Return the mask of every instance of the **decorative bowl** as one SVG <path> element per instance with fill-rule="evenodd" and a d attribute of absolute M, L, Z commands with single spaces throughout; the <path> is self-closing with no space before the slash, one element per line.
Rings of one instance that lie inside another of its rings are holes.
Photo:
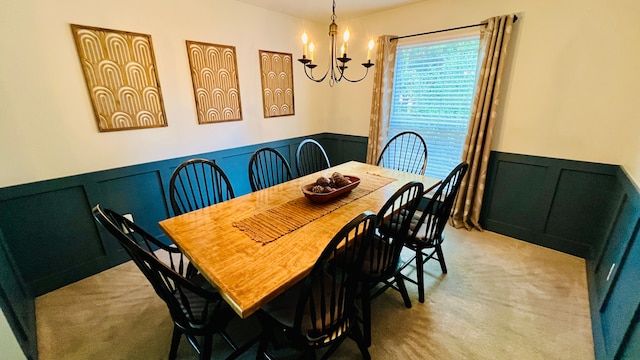
<path fill-rule="evenodd" d="M 351 180 L 351 184 L 338 188 L 331 192 L 325 193 L 316 193 L 311 191 L 312 187 L 316 185 L 315 183 L 304 185 L 301 189 L 303 193 L 307 198 L 313 202 L 320 203 L 324 203 L 347 194 L 349 192 L 355 188 L 360 184 L 360 178 L 355 176 L 349 175 L 343 175 Z"/>

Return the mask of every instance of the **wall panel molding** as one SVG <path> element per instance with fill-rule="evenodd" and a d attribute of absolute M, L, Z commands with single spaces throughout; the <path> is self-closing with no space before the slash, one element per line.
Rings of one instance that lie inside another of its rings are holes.
<path fill-rule="evenodd" d="M 486 229 L 585 258 L 590 256 L 595 244 L 599 244 L 607 231 L 602 227 L 611 223 L 619 192 L 616 177 L 616 166 L 612 165 L 574 161 L 506 153 L 492 152 L 487 175 L 487 184 L 480 224 Z"/>

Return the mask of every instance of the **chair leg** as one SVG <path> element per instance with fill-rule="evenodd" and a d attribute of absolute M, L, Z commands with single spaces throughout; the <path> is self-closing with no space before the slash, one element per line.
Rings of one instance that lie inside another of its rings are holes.
<path fill-rule="evenodd" d="M 200 353 L 200 359 L 203 360 L 210 360 L 212 352 L 212 336 L 211 334 L 204 336 L 203 344 Z"/>
<path fill-rule="evenodd" d="M 362 318 L 364 333 L 364 341 L 367 347 L 371 346 L 371 307 L 370 309 L 371 303 L 371 299 L 367 285 L 363 284 L 363 288 L 361 296 L 362 308 Z"/>
<path fill-rule="evenodd" d="M 238 345 L 234 342 L 226 331 L 227 330 L 221 330 L 220 333 L 221 337 L 231 346 L 234 351 L 238 349 Z"/>
<path fill-rule="evenodd" d="M 256 356 L 256 360 L 262 360 L 267 359 L 266 352 L 269 341 L 270 335 L 265 331 L 271 331 L 271 329 L 263 329 L 263 333 L 260 338 L 257 350 Z"/>
<path fill-rule="evenodd" d="M 169 356 L 168 359 L 171 360 L 175 360 L 177 356 L 177 353 L 182 333 L 177 326 L 174 326 Z"/>
<path fill-rule="evenodd" d="M 436 251 L 438 256 L 438 260 L 439 262 L 443 273 L 447 274 L 447 269 L 441 245 L 437 245 L 436 247 Z"/>
<path fill-rule="evenodd" d="M 398 289 L 401 294 L 406 308 L 411 308 L 412 306 L 408 293 L 408 292 L 404 283 L 403 277 L 399 273 L 395 275 L 395 281 L 397 285 Z"/>
<path fill-rule="evenodd" d="M 424 259 L 423 254 L 421 249 L 416 249 L 416 261 L 417 279 L 419 299 L 419 303 L 424 303 L 425 299 L 424 292 Z"/>
<path fill-rule="evenodd" d="M 358 347 L 361 353 L 363 359 L 367 360 L 371 359 L 370 352 L 369 354 L 368 347 L 371 345 L 370 342 L 367 345 L 366 339 L 363 338 L 363 335 L 360 329 L 357 325 L 358 324 L 353 324 L 355 325 L 351 327 L 351 335 L 354 340 L 355 340 Z"/>

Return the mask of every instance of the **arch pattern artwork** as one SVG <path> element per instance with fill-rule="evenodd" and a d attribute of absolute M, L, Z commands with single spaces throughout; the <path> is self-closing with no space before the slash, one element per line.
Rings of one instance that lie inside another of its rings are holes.
<path fill-rule="evenodd" d="M 259 50 L 260 58 L 263 102 L 264 118 L 291 115 L 295 115 L 294 102 L 293 77 L 292 66 L 292 54 Z"/>
<path fill-rule="evenodd" d="M 235 48 L 234 46 L 211 44 L 186 40 L 198 119 L 200 124 L 237 120 L 242 120 L 242 115 Z"/>
<path fill-rule="evenodd" d="M 167 126 L 164 107 L 151 39 L 150 35 L 71 24 L 71 26 L 82 68 L 98 125 L 100 131 L 113 131 Z"/>

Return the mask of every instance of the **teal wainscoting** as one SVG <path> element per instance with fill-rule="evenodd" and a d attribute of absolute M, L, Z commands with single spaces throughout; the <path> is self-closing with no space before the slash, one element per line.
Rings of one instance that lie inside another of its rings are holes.
<path fill-rule="evenodd" d="M 486 229 L 571 254 L 585 258 L 589 257 L 592 250 L 597 249 L 615 214 L 614 210 L 618 201 L 619 187 L 616 176 L 618 166 L 565 160 L 515 154 L 492 152 L 487 175 L 487 181 L 481 219 L 481 223 Z"/>
<path fill-rule="evenodd" d="M 0 230 L 0 308 L 3 312 L 13 332 L 27 359 L 33 360 L 37 359 L 37 344 L 35 310 L 35 299 L 33 295 L 22 278 L 21 274 L 9 252 L 3 233 Z M 0 349 L 0 354 L 4 350 Z"/>
<path fill-rule="evenodd" d="M 640 196 L 637 188 L 619 166 L 496 152 L 491 153 L 481 223 L 488 230 L 581 257 L 586 259 L 596 359 L 634 358 L 640 345 L 640 330 L 638 324 L 640 296 Z M 229 176 L 237 197 L 250 192 L 247 167 L 251 154 L 260 147 L 268 146 L 278 149 L 290 163 L 295 174 L 295 151 L 303 137 L 283 140 L 102 171 L 4 188 L 0 188 L 0 228 L 3 234 L 4 254 L 22 276 L 13 279 L 1 278 L 2 288 L 23 289 L 15 298 L 22 304 L 6 307 L 14 298 L 2 299 L 3 312 L 17 311 L 17 316 L 7 316 L 13 328 L 22 327 L 28 334 L 16 334 L 26 339 L 27 346 L 35 342 L 35 327 L 18 323 L 33 318 L 33 298 L 126 261 L 128 257 L 96 223 L 91 214 L 91 207 L 98 203 L 119 212 L 133 214 L 135 221 L 166 242 L 156 222 L 172 216 L 168 199 L 168 184 L 173 169 L 188 158 L 201 157 L 215 160 Z M 328 133 L 311 136 L 325 147 L 333 165 L 352 160 L 365 161 L 367 138 Z"/>
<path fill-rule="evenodd" d="M 611 194 L 616 201 L 613 220 L 606 227 L 606 234 L 591 258 L 587 259 L 587 271 L 595 349 L 597 359 L 640 359 L 640 332 L 639 328 L 640 306 L 640 192 L 636 186 L 619 167 L 616 175 L 618 187 Z"/>
<path fill-rule="evenodd" d="M 488 171 L 481 223 L 485 229 L 585 258 L 590 301 L 596 359 L 638 358 L 640 335 L 638 323 L 640 308 L 640 197 L 637 187 L 619 166 L 506 153 L 492 152 Z"/>

